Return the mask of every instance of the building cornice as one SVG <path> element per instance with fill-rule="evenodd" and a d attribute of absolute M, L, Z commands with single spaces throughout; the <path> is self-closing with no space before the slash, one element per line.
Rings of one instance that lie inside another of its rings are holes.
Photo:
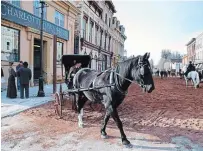
<path fill-rule="evenodd" d="M 196 40 L 196 38 L 193 38 L 185 45 L 188 46 Z"/>
<path fill-rule="evenodd" d="M 102 50 L 100 51 L 110 55 L 111 53 L 111 52 L 106 50 L 102 48 L 100 47 L 102 46 L 98 46 L 91 43 L 85 40 L 84 39 L 84 44 L 83 42 L 84 46 L 85 46 L 91 49 L 96 49 L 98 51 Z"/>
<path fill-rule="evenodd" d="M 55 3 L 66 10 L 71 12 L 76 16 L 80 14 L 81 12 L 78 8 L 68 1 L 54 1 Z"/>
<path fill-rule="evenodd" d="M 106 1 L 104 2 L 106 3 L 110 6 L 110 10 L 111 8 L 114 14 L 115 13 L 117 12 L 113 3 L 111 0 Z"/>

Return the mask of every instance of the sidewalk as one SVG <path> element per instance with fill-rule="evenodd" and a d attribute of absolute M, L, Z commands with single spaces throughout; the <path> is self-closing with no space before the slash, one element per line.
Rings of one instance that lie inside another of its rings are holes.
<path fill-rule="evenodd" d="M 38 90 L 38 86 L 34 87 L 30 87 L 30 98 L 28 99 L 20 99 L 20 92 L 17 93 L 17 98 L 15 99 L 10 99 L 6 97 L 7 90 L 6 92 L 6 90 L 2 92 L 1 93 L 1 118 L 5 118 L 5 117 L 14 115 L 26 110 L 33 107 L 46 103 L 55 99 L 53 97 L 52 95 L 53 91 L 53 85 L 51 84 L 49 85 L 44 85 L 44 87 L 45 97 L 37 97 Z M 63 91 L 66 90 L 67 90 L 67 88 L 65 84 L 62 85 Z M 57 84 L 57 90 L 59 93 L 59 84 Z"/>

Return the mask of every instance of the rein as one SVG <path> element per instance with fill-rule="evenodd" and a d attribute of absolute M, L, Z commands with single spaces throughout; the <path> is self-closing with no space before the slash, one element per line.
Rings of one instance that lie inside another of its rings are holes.
<path fill-rule="evenodd" d="M 115 70 L 113 68 L 111 71 L 113 74 L 114 72 L 116 76 L 117 75 L 116 77 L 115 75 L 115 85 L 119 91 L 121 93 L 125 95 L 127 95 L 128 92 L 127 91 L 123 91 L 120 86 L 118 78 L 119 75 L 120 79 L 121 78 L 132 83 L 137 84 L 138 84 L 138 83 L 134 81 L 122 76 L 121 74 L 117 73 L 118 67 L 119 66 L 118 64 Z M 145 87 L 144 84 L 143 80 L 141 80 L 141 85 L 140 86 L 144 88 Z M 138 68 L 139 68 L 146 65 L 145 63 L 144 65 L 138 64 Z"/>

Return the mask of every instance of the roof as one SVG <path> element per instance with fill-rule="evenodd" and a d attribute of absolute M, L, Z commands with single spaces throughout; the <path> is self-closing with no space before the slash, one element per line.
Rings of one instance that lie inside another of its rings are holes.
<path fill-rule="evenodd" d="M 186 45 L 187 47 L 189 45 L 196 40 L 196 38 L 192 38 Z"/>
<path fill-rule="evenodd" d="M 74 61 L 75 59 L 76 63 L 80 63 L 82 64 L 82 68 L 87 67 L 88 67 L 89 63 L 90 63 L 91 59 L 90 55 L 63 55 L 62 58 L 62 64 L 64 64 L 65 68 L 69 68 L 74 65 Z"/>
<path fill-rule="evenodd" d="M 109 0 L 104 2 L 108 3 L 114 14 L 115 13 L 117 12 L 113 3 L 111 0 Z"/>

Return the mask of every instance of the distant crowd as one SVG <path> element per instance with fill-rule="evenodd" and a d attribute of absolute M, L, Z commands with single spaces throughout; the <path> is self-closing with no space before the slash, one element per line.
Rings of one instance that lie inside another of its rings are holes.
<path fill-rule="evenodd" d="M 29 98 L 29 81 L 31 80 L 32 76 L 31 70 L 28 67 L 28 63 L 26 62 L 20 61 L 18 65 L 16 67 L 16 72 L 13 67 L 13 62 L 9 62 L 9 67 L 8 71 L 9 75 L 8 80 L 7 93 L 7 97 L 10 98 L 17 98 L 17 90 L 20 91 L 20 98 L 23 99 L 24 99 L 24 92 L 25 94 L 25 98 Z M 4 77 L 4 73 L 2 67 L 1 70 L 1 78 Z M 17 89 L 16 86 L 15 79 L 17 76 Z"/>

